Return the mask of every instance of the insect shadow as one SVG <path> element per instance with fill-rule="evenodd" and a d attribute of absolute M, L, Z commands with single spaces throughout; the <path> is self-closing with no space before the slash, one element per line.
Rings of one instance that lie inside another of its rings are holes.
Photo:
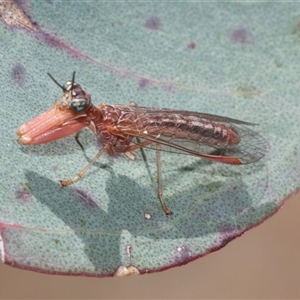
<path fill-rule="evenodd" d="M 84 251 L 90 262 L 99 273 L 105 270 L 110 270 L 112 265 L 117 266 L 125 261 L 120 252 L 120 246 L 123 242 L 123 234 L 126 229 L 132 238 L 145 237 L 149 244 L 143 246 L 151 248 L 151 244 L 159 239 L 169 239 L 178 240 L 202 237 L 224 231 L 241 230 L 243 225 L 250 221 L 251 214 L 255 213 L 252 209 L 252 199 L 243 182 L 234 182 L 239 185 L 239 190 L 233 190 L 230 184 L 219 193 L 208 193 L 214 186 L 209 185 L 191 186 L 181 191 L 175 192 L 168 204 L 174 209 L 174 216 L 166 217 L 161 210 L 151 186 L 145 187 L 138 184 L 125 175 L 118 175 L 110 168 L 111 175 L 104 188 L 108 198 L 90 191 L 90 195 L 97 205 L 87 207 L 83 201 L 79 201 L 71 187 L 61 188 L 58 183 L 40 175 L 34 172 L 26 172 L 26 178 L 31 192 L 36 199 L 47 207 L 54 215 L 65 223 L 72 231 L 57 230 L 57 235 L 55 239 L 60 241 L 64 249 L 75 245 L 67 245 L 72 238 L 65 237 L 74 234 L 85 244 Z M 259 209 L 263 211 L 272 209 L 269 204 L 263 204 Z M 150 212 L 152 219 L 148 220 L 144 218 L 144 212 Z M 101 254 L 110 253 L 110 262 Z M 214 182 L 217 189 L 225 184 Z M 201 191 L 205 196 L 201 199 Z M 51 233 L 51 239 L 55 238 Z M 49 221 L 53 225 L 53 220 Z"/>

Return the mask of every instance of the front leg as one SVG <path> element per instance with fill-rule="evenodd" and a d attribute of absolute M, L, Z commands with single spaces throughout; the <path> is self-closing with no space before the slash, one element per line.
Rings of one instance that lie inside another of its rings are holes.
<path fill-rule="evenodd" d="M 87 171 L 99 158 L 103 153 L 105 151 L 109 151 L 109 146 L 107 145 L 105 145 L 96 155 L 85 168 L 82 169 L 77 175 L 70 179 L 66 180 L 61 180 L 59 181 L 61 186 L 64 187 L 69 185 L 73 183 L 82 177 Z"/>

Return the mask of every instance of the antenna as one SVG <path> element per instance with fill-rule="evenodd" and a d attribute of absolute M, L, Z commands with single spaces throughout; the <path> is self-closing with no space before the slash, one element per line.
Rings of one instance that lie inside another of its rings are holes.
<path fill-rule="evenodd" d="M 74 70 L 72 77 L 72 87 L 73 87 L 75 80 L 75 74 L 76 72 Z"/>
<path fill-rule="evenodd" d="M 46 74 L 55 82 L 53 83 L 56 83 L 63 91 L 64 93 L 66 90 L 66 88 L 58 83 L 56 79 L 54 79 L 54 77 L 49 73 Z M 73 75 L 72 84 L 73 86 L 73 81 L 75 73 L 74 71 Z"/>

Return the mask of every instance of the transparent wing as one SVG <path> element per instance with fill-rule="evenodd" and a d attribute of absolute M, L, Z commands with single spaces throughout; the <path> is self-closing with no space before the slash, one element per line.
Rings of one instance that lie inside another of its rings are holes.
<path fill-rule="evenodd" d="M 113 105 L 114 107 L 124 111 L 148 114 L 149 119 L 150 117 L 159 115 L 164 114 L 168 115 L 173 114 L 181 115 L 187 117 L 192 116 L 196 117 L 200 119 L 207 119 L 212 121 L 230 124 L 240 124 L 248 126 L 253 126 L 258 124 L 235 119 L 227 117 L 210 114 L 206 113 L 191 111 L 179 110 L 175 110 L 163 108 L 160 109 L 156 108 L 152 108 L 136 106 Z"/>
<path fill-rule="evenodd" d="M 171 138 L 167 136 L 157 136 L 141 134 L 137 132 L 136 135 L 141 141 L 146 140 L 152 140 L 154 143 L 146 147 L 155 149 L 155 143 L 160 143 L 161 145 L 161 150 L 166 152 L 186 154 L 197 156 L 207 155 L 212 157 L 205 157 L 214 160 L 218 160 L 217 157 L 231 158 L 235 158 L 239 160 L 240 164 L 248 164 L 256 161 L 265 156 L 269 148 L 269 144 L 262 136 L 246 127 L 234 126 L 235 130 L 237 131 L 241 141 L 238 144 L 230 145 L 226 147 L 218 145 L 213 145 L 201 143 L 181 138 Z M 134 140 L 133 143 L 139 143 L 139 140 Z M 225 158 L 224 162 L 227 162 Z"/>
<path fill-rule="evenodd" d="M 155 142 L 161 144 L 161 150 L 176 153 L 188 154 L 197 156 L 226 163 L 241 164 L 248 164 L 256 161 L 265 156 L 269 148 L 268 142 L 259 134 L 248 127 L 256 124 L 233 119 L 231 118 L 196 112 L 162 109 L 154 109 L 143 107 L 129 106 L 116 106 L 123 111 L 133 113 L 136 117 L 135 121 L 124 126 L 119 123 L 119 129 L 122 134 L 126 133 L 135 137 L 139 137 L 140 141 L 147 140 L 154 142 L 146 148 L 155 148 Z M 195 140 L 189 138 L 189 133 L 184 138 L 181 133 L 179 138 L 176 133 L 176 122 L 187 120 L 192 117 L 202 123 L 209 123 L 215 126 L 224 126 L 231 129 L 240 138 L 238 143 L 226 145 L 216 143 L 212 138 L 202 137 L 199 134 L 199 139 Z M 150 124 L 154 120 L 158 120 L 153 133 L 153 124 L 152 131 L 148 129 Z M 134 143 L 138 143 L 138 141 L 133 140 Z"/>

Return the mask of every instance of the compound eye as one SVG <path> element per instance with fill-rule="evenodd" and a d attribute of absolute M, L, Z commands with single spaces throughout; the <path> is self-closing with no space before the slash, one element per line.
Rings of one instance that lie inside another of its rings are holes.
<path fill-rule="evenodd" d="M 74 99 L 70 104 L 70 109 L 74 111 L 75 112 L 81 112 L 85 110 L 87 106 L 87 101 L 84 99 Z"/>
<path fill-rule="evenodd" d="M 72 86 L 72 82 L 71 81 L 67 81 L 63 86 L 64 90 L 70 90 Z"/>

